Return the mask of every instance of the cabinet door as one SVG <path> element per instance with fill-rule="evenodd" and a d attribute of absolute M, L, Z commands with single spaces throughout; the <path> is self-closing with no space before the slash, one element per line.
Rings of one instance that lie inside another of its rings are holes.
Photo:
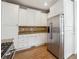
<path fill-rule="evenodd" d="M 65 21 L 64 19 L 65 28 L 66 27 L 70 26 L 73 27 L 73 2 L 71 1 L 64 1 L 67 3 L 64 3 L 65 8 L 64 9 L 64 17 Z"/>
<path fill-rule="evenodd" d="M 47 14 L 43 13 L 41 13 L 41 12 L 36 10 L 24 9 L 20 8 L 19 17 L 19 25 L 22 26 L 46 26 L 47 24 Z"/>
<path fill-rule="evenodd" d="M 18 38 L 18 50 L 25 49 L 29 48 L 30 47 L 29 44 L 29 37 L 26 35 L 19 35 Z"/>
<path fill-rule="evenodd" d="M 64 40 L 65 38 L 64 42 L 65 44 L 64 48 L 65 50 L 63 51 L 67 51 L 65 53 L 65 56 L 69 56 L 74 50 L 74 42 L 73 35 L 73 31 L 69 30 L 65 30 L 65 35 Z"/>
<path fill-rule="evenodd" d="M 42 24 L 40 23 L 41 17 L 41 13 L 37 11 L 35 13 L 34 25 L 36 26 L 40 26 Z"/>
<path fill-rule="evenodd" d="M 43 13 L 38 11 L 37 13 L 36 11 L 35 18 L 34 22 L 36 26 L 47 26 L 47 14 Z"/>
<path fill-rule="evenodd" d="M 57 2 L 50 7 L 50 12 L 48 14 L 48 18 L 55 16 L 59 14 L 65 13 L 64 12 L 64 10 L 63 5 L 64 7 L 63 2 L 65 0 L 58 0 Z"/>
<path fill-rule="evenodd" d="M 18 12 L 19 6 L 17 5 L 5 2 L 2 2 L 1 6 L 2 6 L 1 10 L 2 9 L 1 13 L 2 11 L 2 17 L 1 15 L 2 19 L 2 24 L 9 25 L 17 25 L 18 23 Z"/>
<path fill-rule="evenodd" d="M 41 15 L 40 24 L 42 26 L 47 26 L 47 14 L 43 13 L 41 13 L 40 17 Z"/>
<path fill-rule="evenodd" d="M 31 11 L 27 9 L 24 9 L 20 8 L 19 15 L 19 26 L 33 26 L 34 24 L 34 13 Z"/>

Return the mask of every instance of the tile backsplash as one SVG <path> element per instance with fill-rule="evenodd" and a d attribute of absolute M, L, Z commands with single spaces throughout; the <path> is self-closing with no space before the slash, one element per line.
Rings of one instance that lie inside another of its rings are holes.
<path fill-rule="evenodd" d="M 18 34 L 20 35 L 24 34 L 28 34 L 39 33 L 47 33 L 48 31 L 48 27 L 46 26 L 19 26 L 19 30 Z"/>

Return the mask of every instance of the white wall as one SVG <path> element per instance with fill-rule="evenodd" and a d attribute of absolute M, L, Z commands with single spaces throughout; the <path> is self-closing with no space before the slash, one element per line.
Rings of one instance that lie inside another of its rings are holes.
<path fill-rule="evenodd" d="M 17 34 L 18 30 L 18 26 L 12 26 L 8 25 L 10 26 L 6 25 L 2 25 L 1 31 L 2 33 L 1 32 L 1 37 L 2 41 L 4 39 L 14 39 L 14 38 Z"/>

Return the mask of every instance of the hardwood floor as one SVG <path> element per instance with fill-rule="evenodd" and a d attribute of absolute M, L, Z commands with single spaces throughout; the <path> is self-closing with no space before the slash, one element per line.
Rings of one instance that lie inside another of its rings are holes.
<path fill-rule="evenodd" d="M 57 59 L 51 54 L 49 54 L 51 53 L 47 51 L 47 46 L 39 46 L 41 47 L 34 48 L 30 50 L 26 51 L 21 51 L 23 52 L 17 53 L 15 54 L 14 59 Z"/>
<path fill-rule="evenodd" d="M 56 59 L 51 53 L 47 51 L 47 46 L 45 45 L 46 46 L 42 46 L 34 48 L 27 50 L 21 51 L 15 54 L 14 59 Z M 67 59 L 77 59 L 77 55 L 74 54 Z"/>

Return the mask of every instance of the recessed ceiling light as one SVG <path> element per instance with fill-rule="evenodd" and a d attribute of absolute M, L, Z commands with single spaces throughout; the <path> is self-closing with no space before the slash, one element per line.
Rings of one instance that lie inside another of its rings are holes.
<path fill-rule="evenodd" d="M 48 6 L 48 3 L 46 2 L 45 1 L 44 6 Z"/>

